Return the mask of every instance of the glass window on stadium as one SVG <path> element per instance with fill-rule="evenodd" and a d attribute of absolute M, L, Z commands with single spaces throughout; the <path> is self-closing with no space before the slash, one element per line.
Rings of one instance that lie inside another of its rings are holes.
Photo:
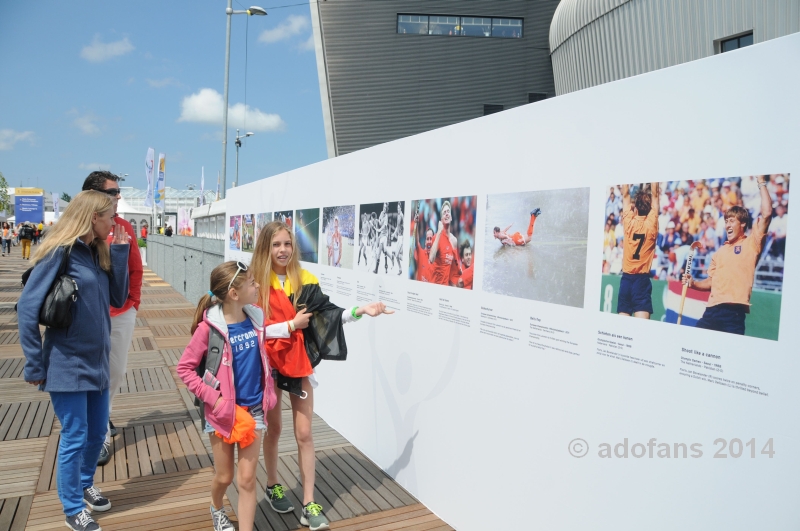
<path fill-rule="evenodd" d="M 461 17 L 461 21 L 462 35 L 466 36 L 483 37 L 491 37 L 492 31 L 492 18 L 466 17 Z"/>
<path fill-rule="evenodd" d="M 720 46 L 720 52 L 723 53 L 735 50 L 744 47 L 749 46 L 753 44 L 753 35 L 754 34 L 750 33 L 745 35 L 721 41 Z"/>
<path fill-rule="evenodd" d="M 397 14 L 397 34 L 404 34 L 483 37 L 510 38 L 523 38 L 523 19 L 511 18 L 465 17 L 458 16 L 440 15 Z"/>
<path fill-rule="evenodd" d="M 455 36 L 460 35 L 460 17 L 450 16 L 429 16 L 429 35 L 440 35 Z"/>
<path fill-rule="evenodd" d="M 520 38 L 523 36 L 522 29 L 523 31 L 522 19 L 498 18 L 492 18 L 492 37 L 507 38 Z"/>
<path fill-rule="evenodd" d="M 428 35 L 428 15 L 398 15 L 397 28 L 397 33 L 402 34 L 417 34 Z"/>

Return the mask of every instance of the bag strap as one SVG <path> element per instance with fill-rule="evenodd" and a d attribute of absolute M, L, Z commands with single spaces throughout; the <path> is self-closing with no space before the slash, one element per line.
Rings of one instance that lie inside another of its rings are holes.
<path fill-rule="evenodd" d="M 66 273 L 66 270 L 68 265 L 70 254 L 71 254 L 72 246 L 65 246 L 65 251 L 62 257 L 62 260 L 57 273 L 56 278 L 57 279 Z"/>
<path fill-rule="evenodd" d="M 216 376 L 220 365 L 225 342 L 224 336 L 213 326 L 209 326 L 209 334 L 208 349 L 206 357 L 206 370 L 212 373 L 212 375 Z"/>

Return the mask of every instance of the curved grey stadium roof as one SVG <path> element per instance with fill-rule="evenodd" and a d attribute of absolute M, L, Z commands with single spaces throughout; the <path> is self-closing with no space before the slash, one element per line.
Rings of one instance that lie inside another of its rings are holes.
<path fill-rule="evenodd" d="M 561 0 L 554 14 L 551 24 L 549 38 L 551 53 L 570 37 L 589 24 L 631 0 Z"/>

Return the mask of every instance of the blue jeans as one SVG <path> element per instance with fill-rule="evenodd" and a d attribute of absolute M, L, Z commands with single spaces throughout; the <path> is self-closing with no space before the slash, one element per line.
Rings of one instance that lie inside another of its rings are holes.
<path fill-rule="evenodd" d="M 58 493 L 65 515 L 72 516 L 83 510 L 85 506 L 83 499 L 83 489 L 92 486 L 98 460 L 105 438 L 109 417 L 109 389 L 101 391 L 71 392 L 51 392 L 50 396 L 54 411 L 62 426 L 58 455 L 57 472 L 57 485 Z"/>

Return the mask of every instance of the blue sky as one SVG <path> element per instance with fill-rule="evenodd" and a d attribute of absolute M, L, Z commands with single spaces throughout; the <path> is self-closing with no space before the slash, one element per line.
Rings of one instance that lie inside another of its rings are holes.
<path fill-rule="evenodd" d="M 76 193 L 89 172 L 98 168 L 128 175 L 125 185 L 146 188 L 144 161 L 148 146 L 166 154 L 167 185 L 179 188 L 200 183 L 201 167 L 205 166 L 205 189 L 214 189 L 221 164 L 221 125 L 226 19 L 226 0 L 190 0 L 84 1 L 40 0 L 36 2 L 4 2 L 0 3 L 0 169 L 11 186 L 38 186 L 50 192 Z M 235 119 L 247 121 L 243 128 L 255 132 L 240 148 L 239 183 L 244 184 L 327 158 L 308 4 L 271 9 L 300 2 L 296 0 L 268 0 L 260 5 L 270 13 L 267 17 L 236 15 L 232 19 L 227 178 L 229 187 L 235 175 Z M 242 9 L 250 3 L 233 0 L 234 9 Z"/>

